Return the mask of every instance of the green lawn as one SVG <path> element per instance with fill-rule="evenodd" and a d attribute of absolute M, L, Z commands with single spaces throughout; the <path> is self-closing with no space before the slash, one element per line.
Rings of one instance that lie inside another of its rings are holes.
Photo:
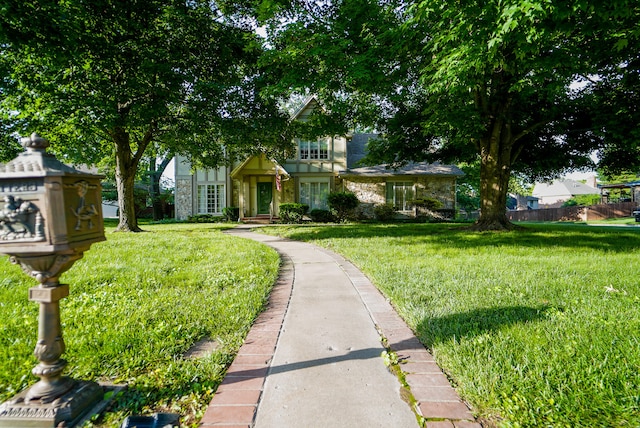
<path fill-rule="evenodd" d="M 640 426 L 640 228 L 528 224 L 524 230 L 510 233 L 472 233 L 450 224 L 279 226 L 264 230 L 301 240 L 311 241 L 345 255 L 368 274 L 391 300 L 451 378 L 462 396 L 488 425 L 517 426 Z M 195 426 L 256 315 L 260 312 L 277 274 L 278 254 L 261 244 L 221 234 L 222 225 L 202 224 L 145 225 L 146 234 L 118 234 L 108 228 L 107 241 L 96 244 L 61 279 L 70 285 L 71 295 L 61 302 L 68 374 L 76 378 L 128 384 L 129 388 L 117 397 L 111 410 L 93 426 L 118 427 L 126 415 L 168 411 L 187 415 L 184 426 Z M 27 301 L 27 289 L 36 284 L 3 256 L 0 260 L 0 402 L 36 380 L 30 373 L 36 361 L 32 354 L 37 334 L 37 304 Z M 209 357 L 192 360 L 181 357 L 199 338 L 214 338 L 220 348 Z"/>
<path fill-rule="evenodd" d="M 75 378 L 126 384 L 130 387 L 116 398 L 112 408 L 101 421 L 94 421 L 95 426 L 118 427 L 128 414 L 146 414 L 162 411 L 186 415 L 182 426 L 194 426 L 200 418 L 255 318 L 262 309 L 277 275 L 279 260 L 276 252 L 260 244 L 223 235 L 220 225 L 203 224 L 144 225 L 145 233 L 131 234 L 113 233 L 113 226 L 107 229 L 107 241 L 95 244 L 61 279 L 70 286 L 70 296 L 61 301 L 61 317 L 67 350 L 63 356 L 69 363 L 65 373 Z M 0 403 L 37 380 L 30 372 L 37 362 L 32 353 L 37 337 L 38 304 L 28 301 L 28 288 L 38 284 L 5 258 L 0 256 Z M 182 356 L 197 340 L 209 337 L 217 342 L 219 349 L 208 357 L 185 360 Z"/>
<path fill-rule="evenodd" d="M 487 425 L 517 427 L 640 426 L 640 228 L 528 224 L 525 229 L 510 233 L 471 233 L 460 226 L 445 224 L 397 225 L 286 226 L 269 228 L 266 232 L 315 243 L 344 255 L 362 269 L 389 298 L 450 377 L 461 395 Z"/>

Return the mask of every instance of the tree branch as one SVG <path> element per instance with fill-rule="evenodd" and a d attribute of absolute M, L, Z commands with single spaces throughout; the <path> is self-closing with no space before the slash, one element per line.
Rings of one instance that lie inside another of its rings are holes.
<path fill-rule="evenodd" d="M 145 133 L 138 143 L 138 148 L 132 159 L 135 164 L 139 163 L 147 148 L 152 141 L 155 135 L 156 123 L 155 121 L 152 121 L 147 129 Z"/>

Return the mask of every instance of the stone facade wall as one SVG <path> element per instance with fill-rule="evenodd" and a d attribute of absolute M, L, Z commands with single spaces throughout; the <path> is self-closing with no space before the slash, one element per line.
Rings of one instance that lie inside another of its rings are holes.
<path fill-rule="evenodd" d="M 453 178 L 443 177 L 419 177 L 416 181 L 416 199 L 435 198 L 443 203 L 443 209 L 455 209 L 455 181 Z"/>
<path fill-rule="evenodd" d="M 440 200 L 443 204 L 445 209 L 454 209 L 455 203 L 455 182 L 452 178 L 442 177 L 419 177 L 415 179 L 416 195 L 416 199 L 429 198 L 434 198 Z M 344 186 L 345 190 L 353 192 L 361 202 L 373 204 L 384 204 L 386 201 L 386 180 L 383 178 L 364 178 L 359 178 L 357 182 L 353 181 L 344 180 Z"/>
<path fill-rule="evenodd" d="M 343 181 L 345 190 L 349 191 L 355 194 L 362 203 L 373 204 L 383 204 L 386 202 L 385 197 L 385 181 L 381 178 L 361 178 L 358 182 L 345 180 Z"/>
<path fill-rule="evenodd" d="M 357 181 L 350 181 L 346 179 L 343 182 L 344 189 L 354 193 L 361 202 L 359 213 L 361 217 L 370 218 L 374 216 L 373 209 L 376 205 L 380 205 L 386 203 L 386 179 L 381 177 L 359 177 Z M 455 181 L 453 178 L 441 177 L 418 177 L 414 179 L 416 191 L 415 199 L 431 198 L 435 198 L 443 203 L 443 209 L 455 209 Z"/>
<path fill-rule="evenodd" d="M 343 180 L 344 189 L 353 193 L 357 196 L 360 201 L 360 206 L 358 207 L 356 216 L 361 219 L 370 219 L 375 218 L 374 206 L 386 203 L 385 182 L 382 178 L 360 178 L 358 182 Z"/>
<path fill-rule="evenodd" d="M 175 211 L 176 219 L 181 220 L 185 220 L 192 214 L 194 201 L 193 202 L 192 182 L 192 178 L 177 178 L 175 185 Z"/>

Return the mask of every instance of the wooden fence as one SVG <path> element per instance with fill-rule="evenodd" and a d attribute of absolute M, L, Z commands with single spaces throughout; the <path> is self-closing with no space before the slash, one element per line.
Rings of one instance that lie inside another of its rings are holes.
<path fill-rule="evenodd" d="M 633 202 L 621 202 L 623 203 L 601 204 L 584 207 L 576 206 L 570 207 L 516 211 L 507 211 L 507 218 L 512 221 L 591 221 L 612 218 L 631 217 L 634 210 L 638 205 Z"/>

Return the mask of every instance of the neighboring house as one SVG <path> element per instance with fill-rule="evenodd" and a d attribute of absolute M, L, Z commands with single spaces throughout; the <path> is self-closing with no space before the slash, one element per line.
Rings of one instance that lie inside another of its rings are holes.
<path fill-rule="evenodd" d="M 307 204 L 310 209 L 328 209 L 327 196 L 332 191 L 352 191 L 357 195 L 363 207 L 363 214 L 373 216 L 372 207 L 378 204 L 393 203 L 401 214 L 411 215 L 415 214 L 409 201 L 421 198 L 435 198 L 441 201 L 444 209 L 455 211 L 456 178 L 465 174 L 455 166 L 423 163 L 411 164 L 397 170 L 389 169 L 382 165 L 373 167 L 358 167 L 357 162 L 365 156 L 367 143 L 376 134 L 355 134 L 348 136 L 336 136 L 321 138 L 316 141 L 296 140 L 297 148 L 295 158 L 287 160 L 281 164 L 262 155 L 250 157 L 230 168 L 191 171 L 191 166 L 179 157 L 176 163 L 176 188 L 175 192 L 176 218 L 183 219 L 196 214 L 222 215 L 223 207 L 239 207 L 240 219 L 278 216 L 279 204 L 293 202 Z M 304 121 L 319 103 L 311 97 L 291 119 Z"/>
<path fill-rule="evenodd" d="M 536 183 L 532 192 L 533 196 L 538 198 L 539 208 L 556 208 L 562 206 L 564 202 L 578 195 L 600 195 L 600 190 L 594 187 L 578 181 L 568 180 L 555 180 L 549 183 Z"/>
<path fill-rule="evenodd" d="M 509 193 L 507 199 L 507 208 L 510 210 L 520 211 L 527 210 L 534 210 L 539 208 L 539 198 L 532 196 L 528 196 Z"/>

